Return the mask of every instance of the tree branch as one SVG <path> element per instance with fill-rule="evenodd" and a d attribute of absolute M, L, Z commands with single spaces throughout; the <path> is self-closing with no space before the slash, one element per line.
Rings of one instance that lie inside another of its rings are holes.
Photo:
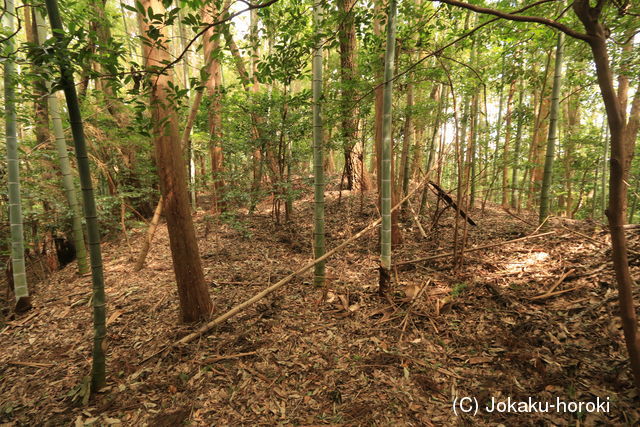
<path fill-rule="evenodd" d="M 270 0 L 259 4 L 251 4 L 250 2 L 248 7 L 232 14 L 227 15 L 226 17 L 217 21 L 205 25 L 187 44 L 179 55 L 172 61 L 167 64 L 160 70 L 159 74 L 163 74 L 168 69 L 172 67 L 180 61 L 195 42 L 209 29 L 215 26 L 222 24 L 231 20 L 235 17 L 254 9 L 258 9 L 267 7 L 277 2 L 279 0 Z"/>
<path fill-rule="evenodd" d="M 467 9 L 477 13 L 493 15 L 499 18 L 520 22 L 524 22 L 539 23 L 556 29 L 574 38 L 589 42 L 592 40 L 592 36 L 577 31 L 565 25 L 550 19 L 537 16 L 523 15 L 505 12 L 494 9 L 484 7 L 470 4 L 463 1 L 455 0 L 429 0 L 432 1 L 439 1 L 439 2 Z"/>

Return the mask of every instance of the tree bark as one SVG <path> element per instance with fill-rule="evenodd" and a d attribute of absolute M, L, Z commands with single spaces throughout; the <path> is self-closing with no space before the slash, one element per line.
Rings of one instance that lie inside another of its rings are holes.
<path fill-rule="evenodd" d="M 211 100 L 208 119 L 210 138 L 209 147 L 211 162 L 212 188 L 211 197 L 212 212 L 217 213 L 224 211 L 223 188 L 224 188 L 223 165 L 224 158 L 222 144 L 222 138 L 221 73 L 221 65 L 216 56 L 220 46 L 220 35 L 218 27 L 211 27 L 204 33 L 204 56 L 210 60 L 207 71 L 208 78 L 205 84 L 207 93 Z M 219 20 L 221 14 L 213 4 L 206 4 L 202 13 L 208 21 L 213 22 Z"/>
<path fill-rule="evenodd" d="M 167 222 L 172 257 L 180 304 L 181 320 L 185 322 L 195 322 L 209 318 L 214 309 L 205 282 L 190 209 L 184 160 L 179 142 L 176 111 L 166 98 L 170 92 L 171 77 L 166 74 L 151 74 L 151 107 L 155 153 Z M 143 45 L 146 69 L 162 68 L 164 61 L 170 61 L 170 56 L 166 48 L 167 39 L 163 31 L 159 31 L 158 40 L 151 40 Z M 163 14 L 165 10 L 161 0 L 142 0 L 141 3 L 145 10 L 151 9 L 154 14 Z M 149 23 L 141 19 L 141 33 L 148 38 L 150 27 Z"/>
<path fill-rule="evenodd" d="M 341 104 L 342 118 L 341 125 L 345 163 L 344 174 L 347 183 L 346 188 L 350 190 L 368 190 L 369 183 L 361 149 L 358 148 L 358 110 L 352 104 L 357 97 L 356 60 L 356 49 L 355 14 L 353 10 L 356 0 L 338 0 L 338 9 L 340 13 L 340 23 L 338 34 L 340 49 L 340 65 L 342 89 L 341 94 Z"/>
<path fill-rule="evenodd" d="M 576 0 L 572 6 L 574 11 L 584 26 L 590 38 L 589 42 L 596 67 L 597 78 L 606 111 L 611 137 L 611 151 L 609 189 L 609 205 L 606 212 L 612 241 L 612 259 L 618 286 L 620 313 L 628 352 L 636 386 L 640 389 L 640 341 L 632 290 L 634 284 L 629 269 L 626 238 L 624 230 L 627 189 L 625 182 L 625 164 L 629 155 L 625 142 L 625 117 L 613 86 L 613 79 L 606 45 L 607 31 L 603 24 L 599 22 L 601 11 L 599 7 L 591 7 L 588 0 Z"/>

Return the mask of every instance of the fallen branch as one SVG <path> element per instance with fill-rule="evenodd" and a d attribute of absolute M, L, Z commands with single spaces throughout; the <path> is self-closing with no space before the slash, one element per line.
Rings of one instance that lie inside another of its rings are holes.
<path fill-rule="evenodd" d="M 23 366 L 39 368 L 40 368 L 52 367 L 56 365 L 52 363 L 30 362 L 14 361 L 9 361 L 8 364 L 11 365 Z"/>
<path fill-rule="evenodd" d="M 410 202 L 408 205 L 411 212 L 414 220 L 423 238 L 427 238 L 427 235 L 422 225 L 418 216 L 412 206 Z"/>
<path fill-rule="evenodd" d="M 476 251 L 500 246 L 522 241 L 554 234 L 557 233 L 554 231 L 531 235 L 507 241 L 470 248 L 463 250 L 464 253 Z M 454 255 L 454 251 L 442 254 L 434 255 L 422 258 L 406 261 L 396 263 L 395 266 L 399 266 L 430 260 L 449 257 Z"/>
<path fill-rule="evenodd" d="M 530 300 L 535 300 L 537 301 L 559 295 L 576 290 L 585 286 L 587 285 L 585 284 L 581 284 L 583 285 L 578 285 L 572 288 L 561 290 L 554 292 L 548 293 L 534 297 L 530 298 Z"/>
<path fill-rule="evenodd" d="M 250 352 L 240 353 L 228 355 L 221 355 L 212 357 L 204 360 L 199 363 L 202 364 L 206 365 L 211 363 L 215 363 L 222 360 L 226 360 L 240 358 L 248 356 L 255 355 L 257 351 L 254 351 Z"/>
<path fill-rule="evenodd" d="M 574 269 L 570 269 L 570 270 L 563 274 L 546 292 L 540 295 L 530 298 L 531 300 L 542 299 L 546 298 L 552 295 L 553 291 L 570 275 L 574 273 L 575 271 Z"/>
<path fill-rule="evenodd" d="M 401 342 L 407 327 L 412 310 L 415 304 L 419 299 L 427 288 L 431 282 L 431 279 L 428 279 L 426 283 L 422 286 L 411 302 L 407 310 L 405 317 L 401 323 L 402 329 L 399 340 Z"/>
<path fill-rule="evenodd" d="M 241 312 L 245 309 L 283 286 L 299 275 L 313 268 L 316 264 L 325 260 L 367 233 L 381 223 L 382 218 L 379 218 L 357 233 L 320 257 L 305 265 L 276 283 L 265 289 L 251 298 L 237 305 L 230 310 L 207 323 L 203 325 L 195 331 L 185 336 L 172 344 L 161 349 L 143 359 L 141 363 L 144 363 L 165 351 L 178 346 L 186 344 L 201 336 L 209 331 L 219 324 Z M 418 190 L 426 183 L 426 179 L 422 184 L 419 185 L 410 192 L 398 203 L 392 207 L 391 211 L 396 210 Z"/>

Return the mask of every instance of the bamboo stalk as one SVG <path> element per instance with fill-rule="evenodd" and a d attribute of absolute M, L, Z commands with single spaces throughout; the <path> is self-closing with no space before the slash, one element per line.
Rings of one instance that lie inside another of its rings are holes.
<path fill-rule="evenodd" d="M 4 64 L 4 96 L 6 133 L 5 131 L 6 145 L 6 152 L 8 175 L 7 179 L 8 187 L 9 215 L 11 242 L 11 264 L 16 304 L 14 308 L 16 312 L 22 312 L 31 308 L 30 300 L 25 269 L 23 219 L 21 203 L 17 132 L 16 125 L 17 120 L 16 113 L 16 98 L 15 93 L 16 77 L 15 64 L 12 53 L 14 49 L 13 37 L 9 37 L 6 41 L 6 51 L 11 53 Z M 6 18 L 9 32 L 14 31 L 15 4 L 13 0 L 6 0 Z"/>
<path fill-rule="evenodd" d="M 94 334 L 92 369 L 92 390 L 97 390 L 103 387 L 106 381 L 105 339 L 106 335 L 106 310 L 102 259 L 100 241 L 100 236 L 95 199 L 81 113 L 72 72 L 68 57 L 64 55 L 64 46 L 65 34 L 58 7 L 57 0 L 46 0 L 46 5 L 53 34 L 56 39 L 56 49 L 62 50 L 60 57 L 61 84 L 64 90 L 74 143 L 83 197 L 84 213 L 87 225 L 89 249 L 92 275 L 92 291 Z"/>
<path fill-rule="evenodd" d="M 324 178 L 324 160 L 322 106 L 322 41 L 320 37 L 321 32 L 322 6 L 318 3 L 314 3 L 313 14 L 314 31 L 317 39 L 313 54 L 312 65 L 313 78 L 312 82 L 313 116 L 312 120 L 313 128 L 313 142 L 314 194 L 314 257 L 319 258 L 325 254 L 325 212 L 324 191 L 325 187 Z M 318 262 L 314 268 L 314 285 L 322 287 L 325 283 L 325 262 Z"/>

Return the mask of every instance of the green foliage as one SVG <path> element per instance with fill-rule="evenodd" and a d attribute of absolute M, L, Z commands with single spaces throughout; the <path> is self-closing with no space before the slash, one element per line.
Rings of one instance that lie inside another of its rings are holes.
<path fill-rule="evenodd" d="M 466 282 L 462 282 L 454 285 L 451 292 L 451 296 L 452 298 L 456 298 L 462 294 L 468 287 L 468 285 Z"/>

